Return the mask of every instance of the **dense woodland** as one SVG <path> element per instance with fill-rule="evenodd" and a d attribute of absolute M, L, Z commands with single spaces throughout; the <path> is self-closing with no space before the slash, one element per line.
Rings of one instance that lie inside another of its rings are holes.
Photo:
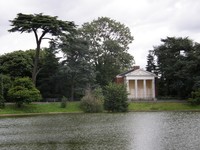
<path fill-rule="evenodd" d="M 128 52 L 128 45 L 134 40 L 128 27 L 121 23 L 107 17 L 101 17 L 91 22 L 84 23 L 81 27 L 76 26 L 74 22 L 62 21 L 55 17 L 47 16 L 42 14 L 28 15 L 19 13 L 17 17 L 10 21 L 11 23 L 11 28 L 8 32 L 17 32 L 34 34 L 36 39 L 36 49 L 28 50 L 24 51 L 18 50 L 0 56 L 1 89 L 3 97 L 8 101 L 10 100 L 10 96 L 8 96 L 9 90 L 13 85 L 14 80 L 17 78 L 23 78 L 27 77 L 31 78 L 36 87 L 40 91 L 43 98 L 61 98 L 64 96 L 71 100 L 79 100 L 84 95 L 86 88 L 91 88 L 104 87 L 114 80 L 114 77 L 121 72 L 130 68 L 134 62 L 134 58 Z M 44 39 L 49 41 L 49 47 L 45 48 L 41 48 L 40 45 Z"/>

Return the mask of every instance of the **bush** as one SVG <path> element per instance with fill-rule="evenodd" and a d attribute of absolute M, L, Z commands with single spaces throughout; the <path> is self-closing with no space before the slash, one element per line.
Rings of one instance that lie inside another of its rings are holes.
<path fill-rule="evenodd" d="M 191 93 L 192 97 L 193 98 L 189 98 L 188 101 L 191 105 L 199 105 L 200 103 L 200 89 L 197 89 L 197 90 Z"/>
<path fill-rule="evenodd" d="M 63 96 L 63 99 L 62 97 L 60 107 L 62 108 L 66 108 L 67 104 L 67 98 Z"/>
<path fill-rule="evenodd" d="M 99 88 L 98 88 L 93 91 L 91 91 L 91 89 L 86 90 L 85 95 L 81 100 L 81 104 L 80 105 L 81 109 L 85 112 L 93 113 L 102 112 L 103 110 L 103 102 L 104 96 L 103 98 L 102 90 Z"/>
<path fill-rule="evenodd" d="M 121 84 L 111 83 L 109 85 L 105 87 L 104 95 L 105 97 L 104 106 L 105 110 L 111 111 L 114 112 L 126 112 L 128 109 L 128 94 L 125 86 Z"/>
<path fill-rule="evenodd" d="M 37 101 L 41 99 L 40 91 L 36 89 L 33 83 L 30 78 L 16 78 L 14 82 L 14 86 L 13 87 L 9 89 L 8 94 L 10 100 L 14 101 L 17 104 L 18 108 L 19 106 L 20 108 L 23 103 L 30 103 L 34 101 Z"/>

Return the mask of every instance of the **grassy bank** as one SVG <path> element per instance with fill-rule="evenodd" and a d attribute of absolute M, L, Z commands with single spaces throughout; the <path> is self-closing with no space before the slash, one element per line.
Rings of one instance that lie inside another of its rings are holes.
<path fill-rule="evenodd" d="M 41 103 L 35 104 L 23 105 L 21 108 L 17 108 L 14 104 L 5 105 L 7 106 L 3 109 L 0 109 L 0 115 L 3 114 L 19 114 L 36 113 L 48 113 L 52 112 L 69 113 L 73 113 L 82 112 L 80 108 L 79 107 L 80 103 L 78 102 L 69 102 L 71 103 L 67 103 L 67 107 L 66 108 L 62 108 L 60 107 L 60 103 Z"/>
<path fill-rule="evenodd" d="M 79 106 L 80 106 L 80 103 L 78 102 L 68 102 L 66 108 L 62 108 L 60 107 L 60 103 L 42 103 L 25 105 L 21 108 L 16 108 L 14 104 L 5 105 L 7 106 L 4 109 L 0 109 L 0 115 L 9 114 L 19 114 L 38 113 L 75 113 L 82 112 L 82 111 Z M 135 103 L 137 102 L 133 102 L 129 104 L 129 111 L 200 111 L 200 106 L 192 106 L 186 103 L 165 102 L 157 102 L 153 103 L 145 102 Z"/>
<path fill-rule="evenodd" d="M 151 102 L 153 103 L 145 102 L 142 102 L 138 103 L 130 103 L 129 106 L 129 111 L 200 111 L 200 106 L 193 106 L 187 103 L 173 102 Z"/>

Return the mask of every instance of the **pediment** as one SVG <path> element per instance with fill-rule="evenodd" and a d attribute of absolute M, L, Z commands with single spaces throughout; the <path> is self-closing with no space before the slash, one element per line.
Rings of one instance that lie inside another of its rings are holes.
<path fill-rule="evenodd" d="M 128 76 L 156 76 L 156 75 L 150 72 L 146 71 L 142 69 L 136 69 L 138 70 L 133 70 L 135 71 L 130 72 L 127 74 L 125 75 Z"/>

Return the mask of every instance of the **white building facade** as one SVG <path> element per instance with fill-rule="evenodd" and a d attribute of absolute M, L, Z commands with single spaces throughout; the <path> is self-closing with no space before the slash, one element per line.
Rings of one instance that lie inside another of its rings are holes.
<path fill-rule="evenodd" d="M 134 69 L 127 72 L 117 75 L 118 82 L 120 78 L 121 82 L 122 81 L 126 84 L 128 95 L 129 93 L 128 98 L 132 100 L 156 100 L 156 92 L 155 81 L 156 75 L 150 72 L 146 71 L 145 71 L 142 69 L 138 69 L 134 70 Z"/>

